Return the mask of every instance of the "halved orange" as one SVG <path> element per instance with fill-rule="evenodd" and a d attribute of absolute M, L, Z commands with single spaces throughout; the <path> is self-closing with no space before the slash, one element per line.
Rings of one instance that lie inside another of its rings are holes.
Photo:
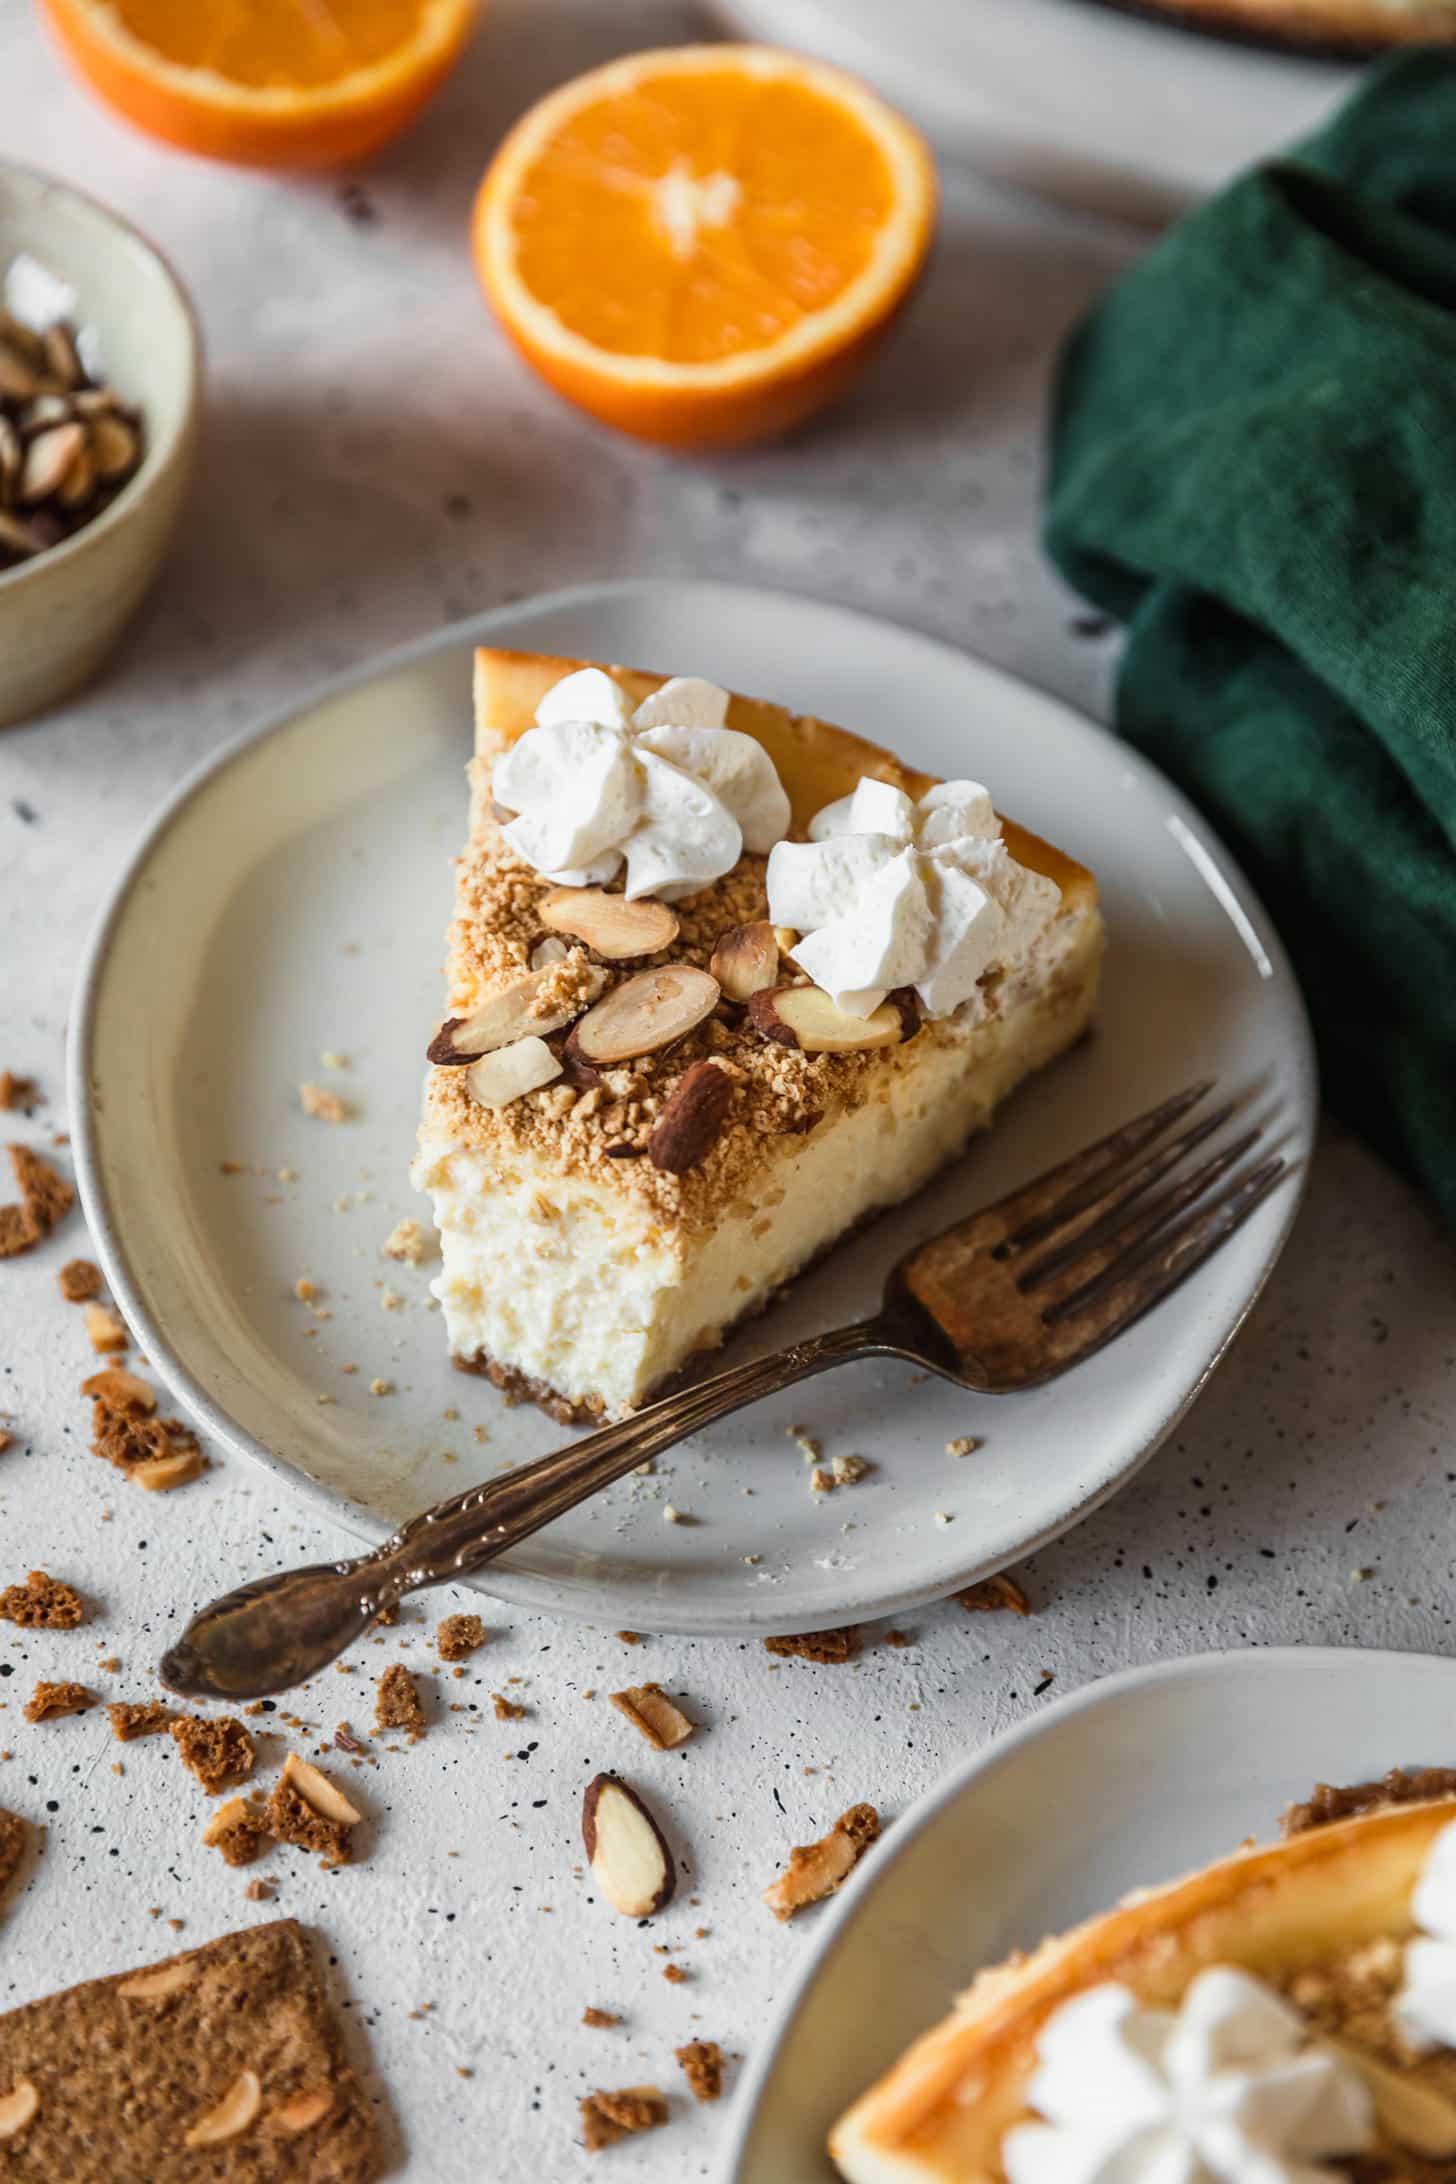
<path fill-rule="evenodd" d="M 193 153 L 246 165 L 309 168 L 355 162 L 398 134 L 432 95 L 458 56 L 476 15 L 476 0 L 43 0 L 47 16 L 76 70 L 109 105 L 147 133 Z"/>
<path fill-rule="evenodd" d="M 488 170 L 476 202 L 472 237 L 481 281 L 507 332 L 525 357 L 558 391 L 604 422 L 640 438 L 680 447 L 728 446 L 786 431 L 836 397 L 861 368 L 908 296 L 927 254 L 935 215 L 934 165 L 919 133 L 850 75 L 796 55 L 763 46 L 725 44 L 642 52 L 570 81 L 529 111 L 508 135 Z"/>

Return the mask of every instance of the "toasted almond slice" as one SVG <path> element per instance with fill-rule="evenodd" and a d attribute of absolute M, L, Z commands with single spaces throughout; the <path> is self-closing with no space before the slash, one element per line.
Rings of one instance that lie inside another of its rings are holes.
<path fill-rule="evenodd" d="M 901 1043 L 906 1035 L 904 1015 L 896 1003 L 887 999 L 867 1018 L 858 1018 L 839 1008 L 830 996 L 815 986 L 777 988 L 754 993 L 747 1005 L 756 1028 L 768 1039 L 811 1053 L 851 1052 L 888 1047 Z"/>
<path fill-rule="evenodd" d="M 468 1017 L 452 1017 L 443 1022 L 427 1050 L 427 1059 L 439 1067 L 466 1066 L 481 1057 L 534 1035 L 538 1037 L 564 1026 L 580 1013 L 581 1003 L 578 999 L 555 1011 L 539 1015 L 532 1013 L 532 1004 L 551 976 L 552 965 L 548 962 L 517 979 L 493 995 Z"/>
<path fill-rule="evenodd" d="M 40 503 L 55 493 L 76 462 L 86 454 L 86 427 L 73 421 L 42 430 L 27 446 L 19 487 L 19 499 L 26 504 Z"/>
<path fill-rule="evenodd" d="M 718 1139 L 732 1104 L 733 1085 L 726 1073 L 709 1060 L 692 1065 L 681 1078 L 664 1107 L 649 1140 L 647 1151 L 653 1166 L 665 1173 L 685 1173 L 701 1163 Z"/>
<path fill-rule="evenodd" d="M 697 1726 L 655 1682 L 610 1694 L 612 1705 L 624 1714 L 658 1751 L 671 1749 L 691 1737 Z"/>
<path fill-rule="evenodd" d="M 203 1841 L 206 1846 L 213 1846 L 249 1816 L 248 1801 L 241 1797 L 235 1797 L 228 1800 L 215 1810 L 204 1828 Z"/>
<path fill-rule="evenodd" d="M 87 1302 L 82 1309 L 86 1333 L 94 1351 L 102 1355 L 125 1350 L 128 1346 L 129 1337 L 124 1323 L 110 1307 L 96 1302 Z"/>
<path fill-rule="evenodd" d="M 680 920 L 668 905 L 649 897 L 632 901 L 599 888 L 559 888 L 554 889 L 543 898 L 539 907 L 542 922 L 555 931 L 568 933 L 586 942 L 600 955 L 613 960 L 654 954 L 670 945 L 680 930 Z"/>
<path fill-rule="evenodd" d="M 582 1830 L 587 1857 L 599 1886 L 610 1903 L 624 1916 L 647 1918 L 664 1908 L 674 1893 L 676 1877 L 671 1853 L 657 1821 L 637 1793 L 615 1775 L 599 1774 L 586 1788 L 583 1803 Z"/>
<path fill-rule="evenodd" d="M 335 2096 L 332 2087 L 325 2086 L 301 2090 L 270 2111 L 266 2120 L 268 2128 L 292 2135 L 300 2135 L 316 2126 L 334 2108 Z"/>
<path fill-rule="evenodd" d="M 89 425 L 89 450 L 96 477 L 103 482 L 111 482 L 127 474 L 135 463 L 139 449 L 139 438 L 133 427 L 122 418 L 110 413 L 95 416 Z"/>
<path fill-rule="evenodd" d="M 31 2079 L 21 2077 L 7 2095 L 0 2096 L 0 2142 L 16 2138 L 33 2120 L 40 2108 L 40 2095 Z"/>
<path fill-rule="evenodd" d="M 315 1766 L 290 1752 L 284 1760 L 283 1778 L 292 1783 L 299 1796 L 317 1813 L 342 1825 L 351 1826 L 359 1822 L 362 1816 L 342 1792 Z"/>
<path fill-rule="evenodd" d="M 253 2071 L 245 2070 L 236 2077 L 220 2101 L 186 2133 L 184 2143 L 190 2149 L 220 2145 L 239 2137 L 249 2129 L 259 2114 L 262 2098 L 260 2081 Z"/>
<path fill-rule="evenodd" d="M 115 1992 L 123 1999 L 141 2001 L 158 2001 L 168 1998 L 190 1986 L 196 1977 L 196 1966 L 184 1958 L 132 1976 L 121 1983 Z M 212 1840 L 210 1827 L 206 1840 Z"/>
<path fill-rule="evenodd" d="M 1369 2051 L 1331 2036 L 1322 2041 L 1364 2077 L 1383 2131 L 1405 2151 L 1436 2161 L 1456 2156 L 1456 2106 L 1432 2085 L 1395 2071 Z"/>
<path fill-rule="evenodd" d="M 577 1022 L 568 1044 L 588 1064 L 608 1066 L 655 1052 L 676 1043 L 712 1012 L 720 997 L 719 982 L 704 971 L 681 963 L 637 972 L 607 994 Z"/>
<path fill-rule="evenodd" d="M 97 1399 L 113 1410 L 138 1410 L 149 1413 L 156 1409 L 158 1398 L 155 1390 L 124 1366 L 109 1366 L 91 1375 L 81 1384 L 80 1393 Z"/>
<path fill-rule="evenodd" d="M 198 1477 L 205 1467 L 201 1449 L 194 1445 L 166 1455 L 145 1459 L 130 1466 L 129 1476 L 147 1491 L 172 1491 Z"/>
<path fill-rule="evenodd" d="M 471 1064 L 465 1077 L 466 1089 L 480 1106 L 493 1110 L 503 1108 L 515 1100 L 547 1084 L 562 1074 L 562 1064 L 540 1036 L 527 1036 L 485 1055 Z"/>
<path fill-rule="evenodd" d="M 772 924 L 763 920 L 732 928 L 721 937 L 714 949 L 709 968 L 729 1000 L 745 1003 L 756 993 L 775 986 L 779 977 L 779 942 Z"/>
<path fill-rule="evenodd" d="M 532 970 L 542 970 L 565 959 L 570 952 L 566 942 L 554 935 L 548 935 L 537 941 L 530 952 L 529 962 Z"/>
<path fill-rule="evenodd" d="M 797 1911 L 837 1891 L 879 1832 L 879 1816 L 874 1806 L 860 1803 L 843 1813 L 826 1836 L 812 1845 L 793 1847 L 787 1869 L 764 1891 L 764 1900 L 780 1921 L 790 1919 Z"/>

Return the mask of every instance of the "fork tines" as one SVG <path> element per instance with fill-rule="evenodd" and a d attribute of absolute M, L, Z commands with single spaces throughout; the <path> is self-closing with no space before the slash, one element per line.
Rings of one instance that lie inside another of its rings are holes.
<path fill-rule="evenodd" d="M 1168 1138 L 1164 1135 L 1209 1094 L 1212 1079 L 1181 1092 L 1034 1181 L 999 1209 L 1009 1228 L 995 1255 L 1012 1262 L 1018 1288 L 1036 1305 L 1049 1329 L 1078 1315 L 1089 1347 L 1118 1333 L 1194 1271 L 1246 1220 L 1286 1171 L 1285 1159 L 1275 1154 L 1241 1175 L 1234 1174 L 1262 1134 L 1256 1125 L 1160 1190 L 1155 1188 L 1234 1115 L 1237 1103 L 1229 1100 Z"/>

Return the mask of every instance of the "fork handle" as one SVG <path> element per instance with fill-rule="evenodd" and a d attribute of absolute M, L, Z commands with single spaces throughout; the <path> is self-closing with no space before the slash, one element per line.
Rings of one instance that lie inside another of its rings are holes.
<path fill-rule="evenodd" d="M 415 1590 L 441 1583 L 485 1567 L 521 1541 L 676 1442 L 765 1395 L 860 1356 L 894 1353 L 896 1346 L 876 1319 L 808 1338 L 771 1355 L 730 1368 L 657 1401 L 646 1408 L 492 1482 L 477 1485 L 411 1520 L 366 1561 L 377 1566 L 382 1607 Z"/>

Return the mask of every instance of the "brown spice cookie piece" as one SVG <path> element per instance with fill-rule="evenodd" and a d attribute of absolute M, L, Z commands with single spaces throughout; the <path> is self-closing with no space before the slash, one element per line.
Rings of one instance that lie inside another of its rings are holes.
<path fill-rule="evenodd" d="M 24 1718 L 29 1722 L 36 1723 L 86 1711 L 98 1703 L 97 1695 L 83 1684 L 73 1681 L 40 1681 L 24 1709 Z"/>
<path fill-rule="evenodd" d="M 0 1205 L 0 1260 L 20 1255 L 40 1241 L 42 1232 L 21 1204 Z"/>
<path fill-rule="evenodd" d="M 253 1739 L 241 1722 L 231 1716 L 212 1719 L 185 1714 L 169 1723 L 169 1730 L 185 1765 L 210 1796 L 237 1785 L 251 1773 L 256 1755 Z"/>
<path fill-rule="evenodd" d="M 75 1199 L 75 1190 L 46 1159 L 27 1146 L 12 1144 L 8 1147 L 11 1163 L 25 1212 L 40 1233 L 47 1233 L 69 1210 Z"/>
<path fill-rule="evenodd" d="M 104 1284 L 100 1271 L 90 1260 L 78 1258 L 67 1262 L 59 1271 L 58 1282 L 62 1298 L 69 1303 L 85 1303 L 98 1297 Z"/>
<path fill-rule="evenodd" d="M 1026 1594 L 1015 1580 L 1003 1572 L 968 1587 L 953 1596 L 956 1603 L 967 1613 L 1010 1611 L 1022 1617 L 1030 1616 L 1033 1611 Z"/>
<path fill-rule="evenodd" d="M 203 1831 L 204 1844 L 218 1849 L 228 1866 L 239 1867 L 254 1863 L 271 1844 L 272 1838 L 267 1822 L 267 1811 L 264 1801 L 256 1795 L 246 1799 L 239 1797 L 230 1799 L 213 1813 Z"/>
<path fill-rule="evenodd" d="M 304 1930 L 292 1921 L 275 1921 L 231 1935 L 155 1967 L 83 1985 L 0 2017 L 0 2087 L 28 2077 L 41 2093 L 37 2113 L 8 2149 L 27 2177 L 61 2179 L 67 2184 L 177 2184 L 206 2176 L 210 2184 L 371 2184 L 383 2174 L 383 2154 L 371 2108 L 348 2063 Z M 252 2120 L 234 2136 L 195 2136 L 249 2074 L 257 2081 L 259 2098 Z"/>
<path fill-rule="evenodd" d="M 627 2136 L 662 2126 L 668 2121 L 667 2100 L 655 2086 L 640 2086 L 613 2091 L 598 2089 L 579 2101 L 584 2143 L 587 2151 L 596 2152 Z"/>
<path fill-rule="evenodd" d="M 674 2050 L 676 2059 L 683 2070 L 694 2097 L 701 2102 L 715 2102 L 721 2095 L 724 2059 L 718 2042 L 696 2039 Z"/>
<path fill-rule="evenodd" d="M 0 1072 L 0 1110 L 12 1110 L 31 1107 L 37 1096 L 37 1087 L 34 1080 L 14 1073 L 7 1068 Z"/>
<path fill-rule="evenodd" d="M 19 1867 L 28 1838 L 27 1824 L 16 1814 L 0 1806 L 0 1896 L 4 1893 Z"/>
<path fill-rule="evenodd" d="M 394 1663 L 385 1669 L 376 1685 L 375 1732 L 396 1729 L 406 1731 L 415 1742 L 425 1735 L 427 1724 L 423 1705 L 411 1674 L 401 1663 Z"/>
<path fill-rule="evenodd" d="M 440 1659 L 451 1663 L 466 1658 L 484 1643 L 486 1634 L 482 1618 L 471 1613 L 457 1613 L 443 1619 L 437 1627 L 436 1644 Z"/>
<path fill-rule="evenodd" d="M 788 1867 L 764 1893 L 764 1901 L 781 1921 L 838 1890 L 878 1834 L 880 1825 L 876 1807 L 861 1802 L 842 1814 L 828 1834 L 812 1845 L 792 1847 Z"/>
<path fill-rule="evenodd" d="M 767 1650 L 776 1655 L 801 1658 L 827 1665 L 839 1665 L 854 1659 L 861 1649 L 861 1632 L 859 1626 L 849 1625 L 838 1629 L 767 1638 L 763 1641 Z"/>
<path fill-rule="evenodd" d="M 13 1584 L 0 1592 L 0 1618 L 26 1628 L 66 1629 L 76 1627 L 85 1620 L 85 1608 L 81 1597 L 64 1581 L 53 1579 L 45 1570 L 31 1570 L 24 1584 Z"/>
<path fill-rule="evenodd" d="M 594 2006 L 587 2006 L 583 2011 L 582 2023 L 586 2026 L 597 2029 L 608 2029 L 619 2025 L 622 2021 L 620 2015 Z"/>
<path fill-rule="evenodd" d="M 348 1864 L 352 1858 L 351 1831 L 361 1816 L 339 1789 L 317 1768 L 289 1752 L 282 1774 L 267 1803 L 268 1830 L 277 1840 L 319 1853 L 327 1867 Z"/>
<path fill-rule="evenodd" d="M 108 1704 L 107 1711 L 113 1734 L 118 1741 L 129 1742 L 168 1730 L 175 1718 L 175 1710 L 165 1702 L 156 1699 L 137 1702 L 115 1701 Z"/>

